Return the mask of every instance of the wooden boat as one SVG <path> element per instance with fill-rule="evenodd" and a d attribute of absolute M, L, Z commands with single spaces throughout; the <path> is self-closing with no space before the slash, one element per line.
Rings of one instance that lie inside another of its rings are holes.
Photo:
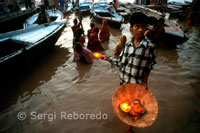
<path fill-rule="evenodd" d="M 120 28 L 122 23 L 124 22 L 124 18 L 118 14 L 114 12 L 112 14 L 107 8 L 107 4 L 105 3 L 99 3 L 101 4 L 97 4 L 92 7 L 91 12 L 91 16 L 95 19 L 100 22 L 102 22 L 103 19 L 106 19 L 107 20 L 109 25 L 117 28 Z"/>
<path fill-rule="evenodd" d="M 64 12 L 63 10 L 62 12 L 64 15 L 65 16 L 72 12 L 73 10 L 73 6 L 71 2 L 69 1 L 67 8 L 67 10 L 65 6 Z"/>
<path fill-rule="evenodd" d="M 16 12 L 9 13 L 2 15 L 0 15 L 0 33 L 3 33 L 19 29 L 23 28 L 23 24 L 25 20 L 35 13 L 35 9 L 29 8 L 29 9 Z"/>
<path fill-rule="evenodd" d="M 44 24 L 28 28 L 5 33 L 4 34 L 0 34 L 0 64 L 1 68 L 2 66 L 6 67 L 11 66 L 25 62 L 28 58 L 28 60 L 36 57 L 41 53 L 47 51 L 52 45 L 53 47 L 55 43 L 59 37 L 66 24 L 67 21 L 68 20 L 64 19 L 59 21 L 49 23 L 48 25 Z"/>
<path fill-rule="evenodd" d="M 64 17 L 63 13 L 58 10 L 54 10 L 56 11 L 54 12 L 51 10 L 50 10 L 45 11 L 49 14 L 51 22 L 54 21 L 58 21 L 64 18 Z M 36 21 L 38 17 L 39 13 L 37 13 L 35 14 L 26 20 L 24 24 L 24 28 L 26 28 L 35 26 L 39 25 L 36 23 Z"/>
<path fill-rule="evenodd" d="M 182 34 L 178 32 L 165 32 L 163 35 L 162 39 L 159 43 L 159 46 L 163 48 L 176 48 L 176 44 L 177 45 L 181 44 L 185 42 L 190 38 L 186 35 Z"/>
<path fill-rule="evenodd" d="M 131 16 L 131 11 L 130 10 L 125 8 L 121 6 L 118 8 L 117 7 L 116 13 L 117 13 L 122 16 L 125 18 L 123 19 L 129 19 L 130 14 Z"/>
<path fill-rule="evenodd" d="M 80 3 L 79 5 L 79 9 L 82 14 L 89 14 L 90 12 L 91 6 L 92 8 L 93 2 L 91 1 L 86 1 L 88 0 L 85 1 Z"/>

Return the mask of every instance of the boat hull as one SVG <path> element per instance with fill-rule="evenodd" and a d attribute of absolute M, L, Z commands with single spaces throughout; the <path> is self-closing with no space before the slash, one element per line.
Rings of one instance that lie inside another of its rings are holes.
<path fill-rule="evenodd" d="M 98 17 L 100 16 L 94 15 L 92 16 L 97 22 L 102 23 L 102 20 L 105 19 L 106 19 L 110 27 L 111 25 L 111 27 L 120 28 L 121 27 L 122 21 L 121 22 L 119 21 L 115 21 L 111 19 L 113 18 Z"/>
<path fill-rule="evenodd" d="M 50 33 L 46 36 L 40 40 L 37 41 L 37 42 L 30 46 L 28 46 L 24 49 L 23 45 L 20 50 L 17 51 L 13 54 L 8 55 L 6 58 L 0 60 L 0 70 L 6 71 L 10 71 L 14 66 L 15 68 L 20 67 L 27 66 L 27 64 L 31 64 L 31 62 L 33 62 L 39 58 L 40 58 L 44 55 L 50 50 L 51 50 L 57 41 L 61 34 L 65 26 L 66 22 L 60 24 L 54 31 Z"/>

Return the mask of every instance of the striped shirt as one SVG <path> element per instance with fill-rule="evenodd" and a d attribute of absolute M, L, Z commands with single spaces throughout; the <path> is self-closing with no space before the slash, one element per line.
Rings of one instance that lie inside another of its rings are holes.
<path fill-rule="evenodd" d="M 119 57 L 119 59 L 114 59 L 111 57 L 109 57 L 109 62 L 111 62 L 112 66 L 118 66 L 120 71 L 120 82 L 121 84 L 130 83 L 135 83 L 142 84 L 144 79 L 145 74 L 146 74 L 155 67 L 153 66 L 156 65 L 155 57 L 156 49 L 157 48 L 155 44 L 152 43 L 146 38 L 145 37 L 137 47 L 135 47 L 132 41 L 129 42 L 125 44 L 125 48 L 124 49 L 121 53 Z"/>

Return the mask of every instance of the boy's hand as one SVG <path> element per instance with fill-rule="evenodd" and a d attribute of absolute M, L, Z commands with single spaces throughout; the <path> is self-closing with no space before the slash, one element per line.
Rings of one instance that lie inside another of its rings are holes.
<path fill-rule="evenodd" d="M 144 89 L 144 90 L 148 90 L 148 88 L 147 84 L 143 83 L 142 85 Z"/>
<path fill-rule="evenodd" d="M 104 55 L 102 55 L 101 59 L 108 61 L 108 57 Z"/>

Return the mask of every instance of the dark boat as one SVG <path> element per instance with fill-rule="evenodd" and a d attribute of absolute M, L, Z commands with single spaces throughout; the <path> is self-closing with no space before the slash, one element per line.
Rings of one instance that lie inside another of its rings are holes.
<path fill-rule="evenodd" d="M 113 27 L 120 28 L 122 23 L 124 22 L 124 18 L 118 14 L 114 12 L 112 14 L 107 8 L 107 4 L 105 3 L 97 3 L 99 4 L 95 4 L 92 8 L 91 11 L 91 15 L 93 18 L 101 23 L 103 19 L 106 19 L 107 20 L 109 25 Z"/>
<path fill-rule="evenodd" d="M 162 37 L 161 41 L 159 42 L 158 46 L 162 48 L 173 49 L 171 48 L 176 48 L 176 46 L 185 42 L 190 38 L 186 35 L 182 34 L 178 32 L 165 32 Z"/>
<path fill-rule="evenodd" d="M 58 10 L 54 10 L 56 11 L 54 13 L 52 10 L 48 10 L 46 11 L 49 15 L 51 23 L 53 21 L 58 21 L 62 19 L 64 19 L 64 17 L 63 13 Z M 24 24 L 24 28 L 26 28 L 35 26 L 39 25 L 36 23 L 36 21 L 38 17 L 39 13 L 37 13 L 27 19 Z"/>
<path fill-rule="evenodd" d="M 25 63 L 28 60 L 34 59 L 35 58 L 49 49 L 55 44 L 66 24 L 67 21 L 68 20 L 64 19 L 59 21 L 49 23 L 48 25 L 46 24 L 39 25 L 34 27 L 23 29 L 18 30 L 1 34 L 0 35 L 0 66 L 5 68 L 10 67 L 17 66 L 17 64 Z"/>
<path fill-rule="evenodd" d="M 23 28 L 23 24 L 25 20 L 35 13 L 35 9 L 29 8 L 30 9 L 15 12 L 3 14 L 4 15 L 0 15 L 0 33 L 3 33 L 19 29 Z"/>
<path fill-rule="evenodd" d="M 86 14 L 87 16 L 90 12 L 90 10 L 93 4 L 93 2 L 89 0 L 87 0 L 85 1 L 80 3 L 79 5 L 79 9 L 81 13 L 82 14 Z"/>

